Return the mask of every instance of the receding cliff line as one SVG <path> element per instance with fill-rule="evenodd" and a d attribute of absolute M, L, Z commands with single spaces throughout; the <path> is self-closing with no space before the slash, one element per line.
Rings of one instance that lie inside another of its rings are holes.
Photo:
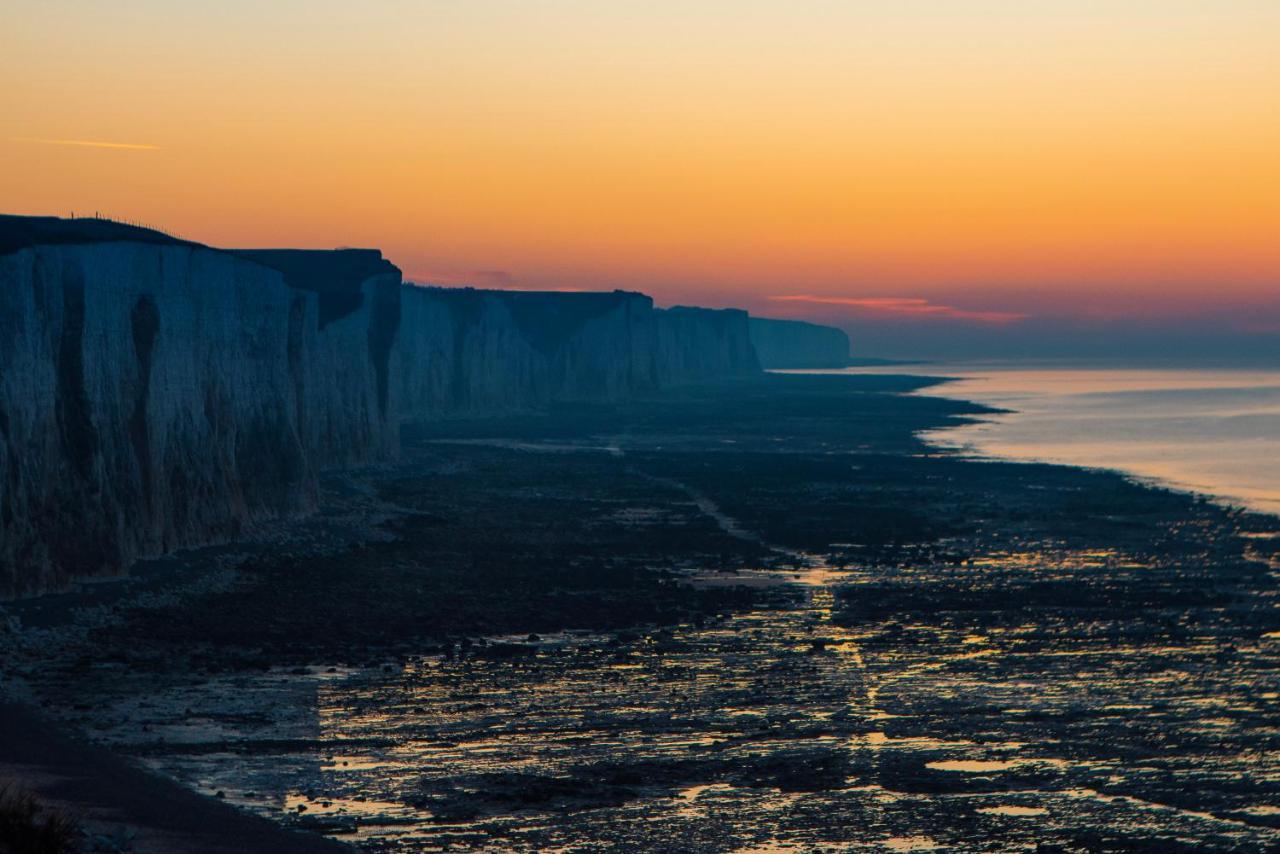
<path fill-rule="evenodd" d="M 219 250 L 106 221 L 0 216 L 0 595 L 27 594 L 57 587 L 76 577 L 117 572 L 137 558 L 233 538 L 254 521 L 309 512 L 316 506 L 318 470 L 390 459 L 398 452 L 399 425 L 405 420 L 536 408 L 558 400 L 619 400 L 669 385 L 750 376 L 759 370 L 744 311 L 679 308 L 659 311 L 645 295 L 630 293 L 531 293 L 404 287 L 398 270 L 375 250 Z"/>
<path fill-rule="evenodd" d="M 846 333 L 836 328 L 800 321 L 751 317 L 750 322 L 750 337 L 762 366 L 766 369 L 837 368 L 848 367 L 850 358 L 850 342 Z"/>
<path fill-rule="evenodd" d="M 670 385 L 753 375 L 760 370 L 749 341 L 745 311 L 689 309 L 657 310 L 648 296 L 632 292 L 582 293 L 494 291 L 410 286 L 401 291 L 401 334 L 396 349 L 396 395 L 402 418 L 421 419 L 453 414 L 496 412 L 536 408 L 558 400 L 619 400 Z"/>

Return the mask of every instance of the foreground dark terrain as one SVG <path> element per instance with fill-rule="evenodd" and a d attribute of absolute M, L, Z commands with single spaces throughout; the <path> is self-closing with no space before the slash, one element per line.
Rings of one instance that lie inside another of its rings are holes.
<path fill-rule="evenodd" d="M 514 418 L 437 424 L 408 436 L 404 463 L 330 481 L 320 517 L 263 531 L 258 542 L 201 551 L 141 567 L 131 579 L 11 605 L 4 673 L 55 717 L 209 796 L 371 850 L 927 850 L 1265 849 L 1280 846 L 1280 612 L 1276 607 L 1280 522 L 1081 469 L 965 460 L 928 451 L 913 434 L 978 412 L 965 403 L 901 394 L 928 384 L 906 377 L 773 376 L 756 383 L 670 393 L 651 401 Z"/>

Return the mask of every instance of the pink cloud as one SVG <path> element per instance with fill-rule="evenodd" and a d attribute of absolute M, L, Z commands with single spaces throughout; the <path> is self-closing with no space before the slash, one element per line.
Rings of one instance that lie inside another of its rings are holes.
<path fill-rule="evenodd" d="M 892 297 L 829 297 L 810 295 L 780 295 L 768 297 L 773 302 L 791 302 L 821 305 L 846 306 L 870 312 L 908 317 L 954 319 L 1001 325 L 1012 323 L 1025 319 L 1027 315 L 1022 313 L 999 311 L 975 311 L 934 303 L 924 298 Z"/>

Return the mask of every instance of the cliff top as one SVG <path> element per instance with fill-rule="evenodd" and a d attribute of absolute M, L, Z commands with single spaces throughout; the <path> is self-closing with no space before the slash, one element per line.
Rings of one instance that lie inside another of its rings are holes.
<path fill-rule="evenodd" d="M 287 249 L 230 249 L 224 250 L 239 257 L 270 267 L 282 273 L 289 287 L 321 293 L 345 293 L 358 292 L 361 283 L 374 276 L 384 274 L 399 274 L 400 270 L 376 249 L 345 248 L 330 250 Z"/>
<path fill-rule="evenodd" d="M 609 291 L 561 290 L 521 290 L 494 288 L 479 288 L 471 286 L 451 286 L 406 282 L 408 286 L 433 294 L 442 296 L 471 294 L 478 296 L 490 295 L 515 301 L 537 301 L 552 297 L 573 302 L 607 302 L 612 303 L 629 298 L 652 299 L 642 292 L 617 289 Z"/>
<path fill-rule="evenodd" d="M 719 315 L 725 317 L 744 315 L 748 314 L 747 310 L 736 308 L 714 308 L 694 306 L 675 305 L 664 309 L 657 310 L 675 314 L 684 314 Z"/>
<path fill-rule="evenodd" d="M 220 249 L 176 238 L 157 230 L 101 218 L 69 218 L 11 215 L 0 215 L 0 256 L 38 245 L 67 245 L 112 242 L 125 242 L 196 247 L 229 254 L 275 270 L 282 274 L 288 287 L 318 293 L 321 327 L 358 309 L 362 305 L 361 283 L 374 276 L 384 274 L 399 275 L 400 271 L 376 249 L 303 250 L 299 249 Z"/>
<path fill-rule="evenodd" d="M 753 325 L 762 326 L 773 326 L 797 329 L 822 330 L 829 334 L 836 334 L 847 337 L 847 333 L 837 327 L 801 320 L 752 316 L 750 320 Z"/>
<path fill-rule="evenodd" d="M 283 274 L 290 287 L 324 293 L 347 293 L 358 291 L 360 283 L 374 275 L 400 272 L 375 249 L 302 250 L 298 249 L 218 249 L 175 237 L 154 229 L 97 217 L 73 218 L 0 214 L 0 254 L 6 254 L 37 245 L 58 245 L 112 242 L 128 242 L 198 247 L 223 251 L 274 269 Z"/>
<path fill-rule="evenodd" d="M 156 230 L 100 218 L 66 218 L 47 216 L 0 215 L 0 256 L 38 245 L 98 243 L 120 241 L 195 246 L 201 245 L 190 241 L 182 240 Z"/>
<path fill-rule="evenodd" d="M 329 250 L 281 249 L 230 249 L 224 250 L 236 256 L 273 269 L 283 274 L 286 284 L 291 288 L 319 293 L 319 321 L 321 328 L 359 309 L 363 303 L 362 283 L 373 276 L 389 274 L 399 277 L 401 271 L 376 249 L 347 249 Z"/>
<path fill-rule="evenodd" d="M 551 353 L 590 321 L 632 301 L 640 301 L 646 310 L 652 306 L 652 299 L 646 295 L 622 290 L 606 291 L 525 291 L 427 286 L 418 286 L 410 290 L 417 290 L 430 297 L 445 300 L 453 305 L 456 317 L 465 321 L 477 319 L 484 301 L 495 300 L 502 303 L 533 345 L 544 352 Z"/>

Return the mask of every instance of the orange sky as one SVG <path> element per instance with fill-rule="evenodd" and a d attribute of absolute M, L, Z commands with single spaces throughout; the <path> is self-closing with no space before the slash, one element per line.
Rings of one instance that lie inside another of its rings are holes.
<path fill-rule="evenodd" d="M 982 325 L 995 316 L 1190 314 L 1224 304 L 1280 312 L 1280 4 L 1272 0 L 955 0 L 716 2 L 517 0 L 224 3 L 5 0 L 0 68 L 0 210 L 21 213 L 110 212 L 218 245 L 377 246 L 416 279 L 523 287 L 624 287 L 645 290 L 667 303 L 739 304 L 780 314 L 826 317 L 846 311 L 941 317 Z"/>

